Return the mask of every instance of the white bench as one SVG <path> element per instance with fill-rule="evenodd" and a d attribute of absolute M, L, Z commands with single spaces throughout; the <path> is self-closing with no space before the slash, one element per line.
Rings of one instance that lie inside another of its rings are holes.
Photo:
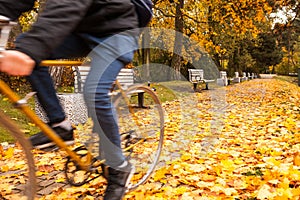
<path fill-rule="evenodd" d="M 254 78 L 249 71 L 247 74 L 248 80 L 254 79 Z"/>
<path fill-rule="evenodd" d="M 87 110 L 84 100 L 82 92 L 83 87 L 90 68 L 87 66 L 74 66 L 75 76 L 74 88 L 75 92 L 73 93 L 59 93 L 57 94 L 61 104 L 67 116 L 71 123 L 76 125 L 82 123 L 80 124 L 84 124 L 88 119 Z M 130 86 L 134 84 L 134 73 L 133 69 L 127 69 L 123 68 L 120 72 L 117 77 L 118 80 L 121 85 L 122 89 L 126 90 Z M 48 119 L 46 116 L 44 111 L 38 101 L 36 99 L 35 106 L 35 112 L 43 121 L 47 123 Z M 138 107 L 144 107 L 144 92 L 141 90 L 133 91 L 133 93 L 137 93 L 138 97 Z M 114 95 L 113 91 L 110 95 Z"/>
<path fill-rule="evenodd" d="M 90 70 L 90 66 L 89 65 L 85 65 L 83 66 L 73 66 L 74 73 L 74 92 L 77 93 L 82 93 L 83 91 L 83 87 L 86 80 L 88 74 Z"/>
<path fill-rule="evenodd" d="M 134 84 L 134 73 L 133 69 L 130 69 L 122 68 L 117 77 L 117 79 L 121 86 L 123 90 L 125 90 L 129 87 Z M 144 104 L 144 91 L 142 90 L 135 90 L 130 93 L 136 93 L 138 96 L 138 107 L 141 108 L 145 107 Z M 114 95 L 116 93 L 112 91 L 110 94 L 110 95 Z M 112 90 L 114 89 L 113 87 Z"/>
<path fill-rule="evenodd" d="M 200 84 L 203 83 L 205 84 L 205 88 L 206 90 L 210 89 L 208 87 L 208 83 L 214 82 L 214 80 L 210 80 L 204 79 L 204 70 L 202 69 L 188 69 L 189 75 L 189 80 L 193 85 L 194 92 L 195 91 L 197 91 L 197 86 L 200 82 Z"/>
<path fill-rule="evenodd" d="M 239 76 L 239 72 L 235 72 L 235 77 L 233 78 L 233 82 L 236 83 L 240 83 L 241 81 Z"/>
<path fill-rule="evenodd" d="M 246 77 L 246 72 L 241 73 L 243 74 L 241 78 L 241 81 L 247 81 L 248 79 L 247 75 Z"/>
<path fill-rule="evenodd" d="M 223 86 L 227 86 L 228 84 L 227 72 L 225 71 L 220 71 L 220 78 L 217 79 L 217 85 Z"/>

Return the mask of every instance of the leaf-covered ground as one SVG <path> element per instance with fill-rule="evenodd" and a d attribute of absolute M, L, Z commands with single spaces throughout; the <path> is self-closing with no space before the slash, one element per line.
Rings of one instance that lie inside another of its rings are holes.
<path fill-rule="evenodd" d="M 166 115 L 166 127 L 164 147 L 160 162 L 157 170 L 149 181 L 134 191 L 127 194 L 124 199 L 137 200 L 179 199 L 186 200 L 219 199 L 251 200 L 258 199 L 283 200 L 288 199 L 295 200 L 300 199 L 300 157 L 297 153 L 300 149 L 300 87 L 290 83 L 274 79 L 257 79 L 238 84 L 202 92 L 164 104 Z M 82 187 L 71 187 L 67 185 L 55 188 L 43 196 L 39 196 L 39 200 L 54 199 L 100 199 L 105 189 L 106 181 L 102 178 L 98 178 Z M 65 153 L 61 151 L 47 153 L 35 151 L 36 160 L 38 168 L 37 176 L 45 176 L 57 171 L 63 170 Z M 22 164 L 18 158 L 18 147 L 0 149 L 0 168 L 2 173 L 15 169 L 17 163 Z M 11 199 L 12 186 L 15 181 L 0 176 L 0 199 Z M 50 175 L 48 179 L 58 183 L 65 183 L 65 179 L 62 173 Z"/>

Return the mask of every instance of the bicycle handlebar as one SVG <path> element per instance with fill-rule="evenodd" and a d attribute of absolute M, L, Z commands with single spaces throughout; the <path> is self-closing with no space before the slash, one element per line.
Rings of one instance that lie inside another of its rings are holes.
<path fill-rule="evenodd" d="M 82 65 L 83 62 L 81 61 L 77 61 L 61 60 L 44 60 L 39 64 L 42 66 L 77 66 Z"/>

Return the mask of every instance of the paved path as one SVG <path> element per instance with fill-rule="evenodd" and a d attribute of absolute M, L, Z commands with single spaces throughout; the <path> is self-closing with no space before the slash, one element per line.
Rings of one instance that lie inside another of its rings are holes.
<path fill-rule="evenodd" d="M 269 103 L 273 96 L 274 91 L 269 91 L 264 86 L 260 80 L 254 81 L 250 83 L 256 84 L 256 88 L 251 87 L 251 85 L 238 84 L 223 90 L 211 90 L 198 94 L 191 94 L 191 98 L 187 98 L 181 99 L 176 102 L 171 102 L 172 106 L 169 110 L 166 107 L 166 113 L 169 117 L 166 122 L 171 123 L 173 119 L 170 117 L 175 117 L 172 126 L 166 125 L 166 129 L 165 142 L 160 164 L 162 167 L 166 163 L 181 157 L 184 148 L 192 144 L 194 138 L 195 145 L 199 146 L 200 151 L 196 152 L 205 154 L 209 151 L 211 151 L 215 144 L 219 142 L 219 135 L 224 126 L 226 121 L 220 117 L 226 115 L 231 116 L 234 112 L 238 112 L 233 116 L 237 118 L 240 117 L 240 122 L 246 121 L 251 122 L 252 113 L 261 108 L 261 104 L 265 102 Z M 38 187 L 37 198 L 42 199 L 46 196 L 52 194 L 58 188 L 70 188 L 70 185 L 65 182 L 67 181 L 58 182 L 58 177 L 64 177 L 63 167 L 60 168 L 52 171 L 45 175 L 39 176 L 38 181 L 39 189 Z M 100 199 L 105 186 L 103 180 L 99 179 L 100 184 L 95 184 L 89 187 L 92 188 L 96 188 L 96 192 L 91 195 L 96 199 Z M 234 123 L 238 120 L 230 121 L 230 131 L 239 130 L 235 132 L 246 132 L 249 127 L 247 126 L 241 127 Z M 209 132 L 210 133 L 196 141 L 194 137 L 198 137 L 197 134 L 204 134 Z M 47 158 L 49 155 L 41 155 L 39 159 Z M 179 127 L 175 127 L 174 123 L 179 121 L 179 117 L 181 123 L 176 123 Z M 0 200 L 5 199 L 10 199 L 5 197 L 1 197 L 1 190 L 0 193 Z M 256 98 L 249 99 L 248 96 L 255 95 Z M 195 126 L 195 119 L 201 119 L 196 121 L 199 123 Z M 66 161 L 60 158 L 60 164 Z M 85 197 L 79 197 L 76 199 L 82 199 Z M 55 155 L 51 155 L 50 158 L 55 157 Z M 47 160 L 42 162 L 46 164 Z M 52 159 L 48 158 L 48 162 Z M 99 186 L 102 188 L 98 190 Z M 247 114 L 249 116 L 243 116 Z M 84 190 L 83 186 L 81 189 Z"/>

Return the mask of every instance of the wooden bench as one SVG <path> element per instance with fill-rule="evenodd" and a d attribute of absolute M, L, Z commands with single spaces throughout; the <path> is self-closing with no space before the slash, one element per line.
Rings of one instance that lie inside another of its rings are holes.
<path fill-rule="evenodd" d="M 202 69 L 188 69 L 189 75 L 189 80 L 193 85 L 194 92 L 195 91 L 197 91 L 197 88 L 198 84 L 204 83 L 205 84 L 205 88 L 206 90 L 210 89 L 208 87 L 208 83 L 214 82 L 214 80 L 210 80 L 204 79 L 204 70 Z"/>

